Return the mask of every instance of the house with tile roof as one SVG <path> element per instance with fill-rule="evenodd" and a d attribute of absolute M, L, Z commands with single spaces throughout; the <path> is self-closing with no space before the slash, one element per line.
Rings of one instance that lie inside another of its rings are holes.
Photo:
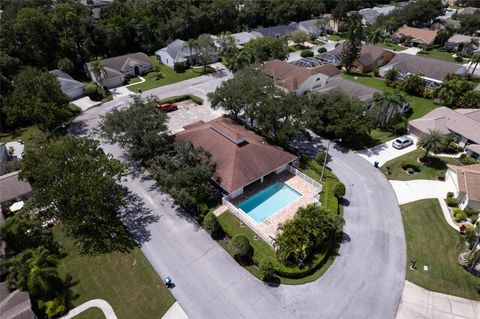
<path fill-rule="evenodd" d="M 92 62 L 86 63 L 86 68 L 91 78 L 100 85 L 109 88 L 117 87 L 122 85 L 126 77 L 131 77 L 144 74 L 150 70 L 153 65 L 151 59 L 146 54 L 139 52 L 133 53 L 101 60 L 104 70 L 104 74 L 102 78 L 97 78 L 92 69 Z"/>
<path fill-rule="evenodd" d="M 311 20 L 306 20 L 298 22 L 297 29 L 306 32 L 311 38 L 315 38 L 321 35 L 326 33 L 329 28 L 326 23 L 327 22 L 323 19 L 309 19 Z M 326 22 L 322 23 L 322 20 Z"/>
<path fill-rule="evenodd" d="M 444 48 L 449 51 L 461 51 L 465 50 L 467 52 L 471 53 L 480 51 L 480 46 L 478 43 L 479 40 L 480 42 L 480 38 L 461 34 L 455 34 L 447 40 L 444 45 Z M 473 44 L 476 40 L 477 44 Z M 472 44 L 471 46 L 468 44 Z"/>
<path fill-rule="evenodd" d="M 179 39 L 176 39 L 165 47 L 155 52 L 156 59 L 165 65 L 173 68 L 175 63 L 181 63 L 186 66 L 195 64 L 197 60 L 198 56 L 197 50 L 194 48 L 190 49 L 187 44 L 187 42 Z"/>
<path fill-rule="evenodd" d="M 75 80 L 68 74 L 60 70 L 56 69 L 48 72 L 52 75 L 55 76 L 59 83 L 62 91 L 71 101 L 84 95 L 85 84 L 81 82 Z"/>
<path fill-rule="evenodd" d="M 332 91 L 337 90 L 341 91 L 347 95 L 358 99 L 368 105 L 371 105 L 373 101 L 373 97 L 375 93 L 380 93 L 381 91 L 362 84 L 351 81 L 340 76 L 336 76 L 328 79 L 327 83 L 325 86 L 318 88 L 313 91 L 320 94 L 324 94 Z"/>
<path fill-rule="evenodd" d="M 464 166 L 448 165 L 449 168 L 448 171 L 454 182 L 458 192 L 457 198 L 459 202 L 459 208 L 461 209 L 470 208 L 474 210 L 480 209 L 480 164 L 476 164 Z"/>
<path fill-rule="evenodd" d="M 298 29 L 298 23 L 296 22 L 291 22 L 293 23 L 279 25 L 270 27 L 263 27 L 254 29 L 250 31 L 250 33 L 257 37 L 267 37 L 280 38 Z"/>
<path fill-rule="evenodd" d="M 213 161 L 216 165 L 216 170 L 211 179 L 226 192 L 234 197 L 242 194 L 245 187 L 259 180 L 263 181 L 264 177 L 270 174 L 278 174 L 286 170 L 288 166 L 297 160 L 296 156 L 285 151 L 279 147 L 267 143 L 262 137 L 229 119 L 230 118 L 222 117 L 208 122 L 200 121 L 184 127 L 185 130 L 174 135 L 176 141 L 192 143 L 196 147 L 201 147 L 210 153 Z"/>
<path fill-rule="evenodd" d="M 328 64 L 323 65 L 312 68 L 306 68 L 279 60 L 270 60 L 262 68 L 262 72 L 266 75 L 272 78 L 277 86 L 287 92 L 294 92 L 299 96 L 303 95 L 307 92 L 315 90 L 317 88 L 325 86 L 329 77 L 337 76 L 341 73 L 334 65 Z"/>
<path fill-rule="evenodd" d="M 427 29 L 423 29 L 411 27 L 405 25 L 401 27 L 395 32 L 391 35 L 391 39 L 396 42 L 400 42 L 407 37 L 409 37 L 412 39 L 408 43 L 408 45 L 415 46 L 422 45 L 431 45 L 434 43 L 437 33 L 437 31 Z"/>
<path fill-rule="evenodd" d="M 354 72 L 363 73 L 367 73 L 373 70 L 386 64 L 394 58 L 395 54 L 388 50 L 375 46 L 366 43 L 362 45 L 358 58 L 354 61 L 352 69 Z M 336 46 L 335 50 L 341 53 L 343 50 L 344 42 Z"/>
<path fill-rule="evenodd" d="M 425 81 L 428 88 L 434 89 L 439 86 L 447 75 L 451 73 L 464 74 L 468 71 L 464 66 L 458 64 L 430 58 L 403 53 L 399 53 L 386 65 L 379 68 L 379 74 L 382 78 L 390 69 L 395 69 L 399 72 L 398 79 L 402 80 L 410 74 L 416 74 L 422 77 Z"/>

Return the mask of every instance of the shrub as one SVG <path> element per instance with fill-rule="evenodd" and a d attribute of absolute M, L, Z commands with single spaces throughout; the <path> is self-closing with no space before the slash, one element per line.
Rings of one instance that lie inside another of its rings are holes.
<path fill-rule="evenodd" d="M 447 198 L 453 198 L 454 197 L 454 193 L 452 192 L 448 192 L 447 194 Z"/>
<path fill-rule="evenodd" d="M 323 53 L 327 52 L 327 49 L 325 47 L 321 47 L 316 51 L 319 53 Z"/>
<path fill-rule="evenodd" d="M 59 69 L 67 73 L 70 73 L 74 71 L 75 67 L 73 63 L 70 59 L 66 58 L 63 58 L 58 61 L 58 65 L 57 65 Z"/>
<path fill-rule="evenodd" d="M 317 153 L 315 157 L 315 161 L 320 164 L 323 165 L 324 161 L 325 161 L 326 153 L 326 152 L 321 151 Z"/>
<path fill-rule="evenodd" d="M 199 97 L 198 97 L 194 95 L 189 95 L 191 101 L 197 104 L 197 105 L 201 105 L 203 104 L 204 100 Z"/>
<path fill-rule="evenodd" d="M 443 151 L 444 153 L 451 154 L 457 154 L 459 151 L 459 149 L 455 142 L 451 142 L 449 143 L 448 143 Z"/>
<path fill-rule="evenodd" d="M 477 221 L 479 217 L 480 216 L 476 213 L 471 216 L 470 217 L 471 222 L 472 224 L 476 224 Z"/>
<path fill-rule="evenodd" d="M 467 219 L 467 215 L 461 210 L 460 211 L 456 213 L 458 214 L 454 214 L 455 220 L 458 222 L 465 221 Z"/>
<path fill-rule="evenodd" d="M 463 58 L 460 56 L 458 55 L 454 58 L 456 62 L 463 62 Z"/>
<path fill-rule="evenodd" d="M 460 161 L 465 165 L 477 164 L 477 160 L 470 156 L 465 154 L 462 154 L 460 157 Z"/>
<path fill-rule="evenodd" d="M 209 212 L 205 217 L 203 223 L 204 228 L 210 233 L 211 237 L 215 239 L 223 237 L 223 230 L 217 218 L 213 212 Z"/>
<path fill-rule="evenodd" d="M 344 197 L 346 192 L 346 189 L 344 184 L 340 182 L 335 185 L 334 192 L 335 197 L 339 199 Z"/>
<path fill-rule="evenodd" d="M 393 68 L 389 70 L 384 74 L 384 76 L 385 84 L 388 86 L 393 86 L 395 81 L 397 80 L 398 76 L 399 73 L 397 69 Z"/>
<path fill-rule="evenodd" d="M 409 168 L 413 169 L 416 172 L 420 172 L 421 170 L 420 166 L 418 164 L 406 161 L 401 164 L 401 166 L 403 170 L 407 170 Z"/>
<path fill-rule="evenodd" d="M 162 99 L 159 100 L 158 103 L 172 103 L 184 101 L 189 99 L 193 102 L 199 105 L 202 105 L 204 101 L 204 100 L 199 97 L 196 96 L 191 94 L 184 94 L 186 95 L 174 96 Z"/>
<path fill-rule="evenodd" d="M 165 76 L 163 72 L 154 72 L 153 75 L 154 79 L 157 80 L 164 78 Z"/>
<path fill-rule="evenodd" d="M 457 199 L 452 197 L 450 197 L 446 199 L 446 202 L 449 207 L 458 207 L 459 203 Z"/>
<path fill-rule="evenodd" d="M 301 55 L 302 58 L 311 57 L 315 56 L 314 55 L 314 52 L 310 50 L 302 50 L 300 55 Z"/>
<path fill-rule="evenodd" d="M 423 91 L 422 96 L 427 99 L 432 99 L 433 97 L 433 91 L 431 89 L 427 88 L 426 87 Z"/>
<path fill-rule="evenodd" d="M 186 67 L 183 63 L 179 62 L 176 62 L 174 65 L 174 71 L 177 73 L 181 73 L 185 72 L 186 68 Z"/>
<path fill-rule="evenodd" d="M 406 121 L 404 122 L 399 123 L 394 126 L 394 130 L 396 134 L 403 135 L 407 133 L 408 131 L 408 122 Z"/>
<path fill-rule="evenodd" d="M 65 303 L 63 299 L 61 298 L 56 298 L 45 303 L 45 312 L 48 318 L 53 318 L 64 313 L 66 310 Z"/>
<path fill-rule="evenodd" d="M 274 274 L 274 268 L 272 262 L 268 259 L 263 259 L 260 261 L 259 268 L 263 276 L 263 280 L 267 280 L 273 278 Z"/>
<path fill-rule="evenodd" d="M 444 181 L 445 179 L 446 172 L 443 170 L 439 170 L 441 171 L 438 171 L 437 175 L 437 179 L 441 181 Z"/>
<path fill-rule="evenodd" d="M 85 89 L 85 94 L 92 99 L 96 98 L 98 95 L 98 87 L 97 83 L 93 82 L 89 82 L 91 83 L 86 84 Z"/>
<path fill-rule="evenodd" d="M 424 92 L 425 86 L 425 81 L 418 75 L 414 74 L 410 74 L 403 80 L 401 86 L 402 90 L 406 92 L 411 95 L 418 96 L 422 96 Z"/>
<path fill-rule="evenodd" d="M 464 211 L 468 217 L 471 217 L 474 213 L 475 215 L 475 211 L 472 209 L 467 207 L 467 208 L 464 209 Z"/>
<path fill-rule="evenodd" d="M 244 235 L 239 234 L 233 237 L 230 244 L 231 244 L 232 253 L 235 259 L 236 259 L 242 262 L 248 262 L 250 259 L 252 255 L 253 251 L 253 249 L 250 244 L 248 238 Z"/>
<path fill-rule="evenodd" d="M 427 55 L 430 53 L 425 50 L 420 50 L 418 53 L 418 54 L 423 55 Z"/>

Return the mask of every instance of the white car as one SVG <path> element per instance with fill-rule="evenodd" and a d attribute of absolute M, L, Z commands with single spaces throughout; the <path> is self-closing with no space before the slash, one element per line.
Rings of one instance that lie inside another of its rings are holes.
<path fill-rule="evenodd" d="M 410 137 L 406 136 L 403 136 L 398 138 L 393 141 L 392 146 L 397 149 L 403 149 L 411 145 L 413 145 L 413 141 Z"/>

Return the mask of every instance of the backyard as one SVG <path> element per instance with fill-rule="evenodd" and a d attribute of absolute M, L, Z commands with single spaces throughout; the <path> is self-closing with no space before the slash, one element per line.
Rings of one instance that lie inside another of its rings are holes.
<path fill-rule="evenodd" d="M 92 299 L 103 299 L 110 303 L 119 319 L 138 318 L 161 318 L 174 302 L 173 297 L 163 283 L 161 279 L 149 263 L 139 248 L 134 249 L 128 253 L 112 253 L 96 256 L 85 256 L 81 255 L 70 238 L 66 237 L 62 230 L 58 226 L 54 231 L 55 237 L 67 255 L 59 260 L 58 269 L 63 279 L 72 276 L 72 284 L 71 291 L 75 297 L 72 302 L 74 307 Z M 74 318 L 105 319 L 101 312 L 93 310 Z"/>
<path fill-rule="evenodd" d="M 379 47 L 397 52 L 403 51 L 407 49 L 407 47 L 404 47 L 399 45 L 395 43 L 383 42 L 379 42 L 375 44 L 374 45 Z"/>
<path fill-rule="evenodd" d="M 274 249 L 264 241 L 260 239 L 255 239 L 255 233 L 247 227 L 241 225 L 241 221 L 234 215 L 231 212 L 227 211 L 218 216 L 218 220 L 228 237 L 219 241 L 220 245 L 228 252 L 232 255 L 231 247 L 229 244 L 230 238 L 240 234 L 245 235 L 253 248 L 253 263 L 243 266 L 249 271 L 258 278 L 262 280 L 262 274 L 258 267 L 259 261 L 266 259 L 271 261 L 274 267 L 277 278 L 281 284 L 290 284 L 294 285 L 307 283 L 315 280 L 322 276 L 335 259 L 339 246 L 338 238 L 327 241 L 314 254 L 310 261 L 306 262 L 305 266 L 301 269 L 295 265 L 283 265 L 277 258 Z M 325 169 L 324 186 L 321 195 L 321 202 L 333 212 L 337 214 L 343 214 L 342 206 L 338 202 L 337 198 L 333 195 L 335 185 L 340 182 L 335 175 L 328 169 Z M 310 177 L 318 181 L 320 177 L 321 166 L 312 159 L 302 165 L 302 171 Z"/>
<path fill-rule="evenodd" d="M 480 289 L 480 279 L 464 270 L 458 263 L 458 256 L 466 248 L 458 232 L 451 228 L 444 219 L 441 208 L 437 199 L 426 199 L 403 205 L 401 207 L 403 221 L 407 246 L 407 268 L 406 279 L 429 290 L 471 299 L 480 300 L 478 289 Z M 411 259 L 416 259 L 416 267 L 414 271 L 409 268 Z M 428 271 L 423 270 L 424 265 L 428 266 Z"/>
<path fill-rule="evenodd" d="M 153 63 L 153 69 L 157 68 L 159 71 L 152 71 L 143 76 L 145 82 L 136 84 L 128 87 L 129 90 L 133 92 L 138 92 L 139 88 L 143 91 L 170 84 L 186 80 L 200 76 L 205 74 L 202 67 L 190 68 L 181 73 L 177 73 L 171 68 L 158 62 L 154 56 L 150 56 Z M 138 77 L 130 79 L 129 84 L 136 83 L 140 81 Z M 163 77 L 157 79 L 157 73 L 159 72 L 163 73 Z M 211 73 L 215 71 L 211 67 L 207 69 L 207 73 Z"/>
<path fill-rule="evenodd" d="M 425 50 L 420 51 L 423 53 L 417 53 L 418 56 L 423 56 L 431 58 L 445 61 L 458 64 L 463 64 L 469 62 L 465 58 L 463 62 L 457 62 L 453 56 L 453 52 L 441 51 L 437 49 L 433 49 L 429 51 L 423 51 Z"/>
<path fill-rule="evenodd" d="M 453 158 L 447 157 L 431 157 L 431 163 L 427 165 L 417 161 L 417 159 L 425 154 L 424 150 L 417 149 L 417 150 L 411 152 L 396 158 L 385 163 L 381 168 L 382 171 L 389 180 L 410 180 L 421 179 L 436 180 L 438 172 L 447 170 L 447 164 L 460 165 L 463 164 Z M 408 174 L 402 166 L 411 166 L 409 167 L 417 166 L 420 171 L 413 174 Z M 387 173 L 387 166 L 388 168 L 389 173 Z"/>

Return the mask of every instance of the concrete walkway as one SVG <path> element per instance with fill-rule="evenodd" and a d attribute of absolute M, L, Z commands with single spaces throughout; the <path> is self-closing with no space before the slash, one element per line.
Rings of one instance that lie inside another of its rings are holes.
<path fill-rule="evenodd" d="M 417 55 L 418 52 L 422 50 L 421 49 L 416 47 L 411 47 L 405 50 L 400 52 L 400 53 L 404 53 L 412 55 Z"/>
<path fill-rule="evenodd" d="M 439 318 L 452 319 L 476 319 L 480 318 L 480 302 L 454 296 L 429 291 L 406 280 L 400 305 L 397 314 L 396 319 L 435 319 Z"/>
<path fill-rule="evenodd" d="M 165 314 L 162 318 L 163 319 L 188 319 L 188 317 L 178 302 L 175 302 Z"/>
<path fill-rule="evenodd" d="M 68 319 L 73 318 L 79 314 L 87 310 L 88 309 L 93 308 L 95 307 L 100 309 L 103 313 L 106 319 L 117 319 L 117 317 L 113 309 L 110 304 L 106 301 L 102 299 L 94 299 L 84 303 L 68 312 L 67 314 L 59 318 L 64 319 Z"/>

